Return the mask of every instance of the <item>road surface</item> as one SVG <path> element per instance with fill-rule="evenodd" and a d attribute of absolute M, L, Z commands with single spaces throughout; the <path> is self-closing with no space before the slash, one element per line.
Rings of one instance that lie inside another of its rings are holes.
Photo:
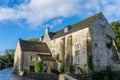
<path fill-rule="evenodd" d="M 0 70 L 0 80 L 36 80 L 38 79 L 34 79 L 23 77 L 21 77 L 17 75 L 13 74 L 12 73 L 13 68 L 11 67 L 12 68 L 3 69 L 5 70 Z"/>

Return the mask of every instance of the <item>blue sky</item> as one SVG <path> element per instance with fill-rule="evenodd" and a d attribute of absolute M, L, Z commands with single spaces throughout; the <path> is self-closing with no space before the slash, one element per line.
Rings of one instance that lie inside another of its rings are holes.
<path fill-rule="evenodd" d="M 0 0 L 0 55 L 3 54 L 4 50 L 7 49 L 15 48 L 18 38 L 26 39 L 31 38 L 38 38 L 43 35 L 44 35 L 44 31 L 45 27 L 49 27 L 50 29 L 50 31 L 56 31 L 68 25 L 71 25 L 89 16 L 99 12 L 102 11 L 105 16 L 109 22 L 115 21 L 120 19 L 120 0 L 79 0 Z"/>

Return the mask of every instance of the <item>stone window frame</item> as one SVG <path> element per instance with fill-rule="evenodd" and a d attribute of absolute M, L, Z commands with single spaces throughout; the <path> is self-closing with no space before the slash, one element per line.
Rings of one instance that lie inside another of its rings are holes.
<path fill-rule="evenodd" d="M 80 64 L 80 58 L 78 53 L 75 57 L 75 64 Z"/>
<path fill-rule="evenodd" d="M 79 51 L 82 49 L 82 47 L 81 44 L 79 42 L 76 42 L 74 43 L 73 48 L 74 48 L 74 52 L 75 52 L 75 64 L 80 64 L 80 57 L 79 57 L 79 53 L 76 53 L 76 50 Z M 76 49 L 77 48 L 77 49 Z"/>
<path fill-rule="evenodd" d="M 77 42 L 75 43 L 74 44 L 74 50 L 81 50 L 81 44 Z"/>
<path fill-rule="evenodd" d="M 30 55 L 29 57 L 29 61 L 36 61 L 37 57 L 36 55 Z"/>
<path fill-rule="evenodd" d="M 78 54 L 77 61 L 78 65 L 80 62 L 80 58 Z"/>

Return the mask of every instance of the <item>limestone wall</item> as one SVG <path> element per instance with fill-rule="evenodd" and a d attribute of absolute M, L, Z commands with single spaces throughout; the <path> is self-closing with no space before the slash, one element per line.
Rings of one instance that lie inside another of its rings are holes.
<path fill-rule="evenodd" d="M 21 50 L 19 40 L 18 42 L 15 50 L 14 59 L 14 71 L 18 71 L 20 69 L 20 65 L 21 55 Z"/>
<path fill-rule="evenodd" d="M 97 71 L 106 70 L 107 66 L 110 66 L 110 62 L 109 64 L 111 58 L 107 55 L 113 54 L 111 50 L 108 51 L 106 46 L 107 38 L 108 34 L 111 38 L 115 38 L 115 36 L 114 32 L 111 27 L 110 27 L 108 22 L 106 20 L 102 14 L 100 15 L 96 18 L 96 19 L 90 26 L 90 32 L 92 40 L 92 53 L 93 57 L 94 69 Z M 102 20 L 106 23 L 103 25 L 100 24 L 100 20 Z"/>
<path fill-rule="evenodd" d="M 23 52 L 23 67 L 25 71 L 30 71 L 30 66 L 35 66 L 35 61 L 40 60 L 40 58 L 36 55 L 39 54 L 46 54 L 44 53 L 34 52 L 30 52 L 27 51 Z M 56 63 L 53 61 L 45 61 L 44 60 L 43 65 L 46 64 L 46 68 L 50 67 L 50 69 L 56 69 Z M 30 56 L 34 56 L 35 57 L 34 60 L 30 60 Z"/>
<path fill-rule="evenodd" d="M 23 63 L 23 66 L 24 70 L 30 71 L 29 70 L 29 66 L 34 66 L 35 64 L 36 59 L 35 61 L 30 60 L 30 56 L 34 56 L 40 53 L 36 52 L 32 52 L 24 51 L 23 54 L 23 61 L 22 59 Z"/>
<path fill-rule="evenodd" d="M 43 80 L 58 80 L 58 76 L 56 74 L 50 73 L 52 74 L 44 73 L 38 73 L 28 72 L 27 75 L 27 77 L 38 79 Z"/>
<path fill-rule="evenodd" d="M 68 35 L 63 36 L 59 38 L 49 41 L 47 43 L 51 51 L 51 53 L 54 48 L 55 50 L 54 54 L 53 52 L 52 55 L 56 55 L 59 54 L 60 61 L 61 59 L 62 61 L 64 57 L 66 63 L 68 64 L 68 62 L 66 62 L 66 57 L 67 55 L 65 54 L 69 54 L 66 52 L 70 52 L 68 53 L 71 54 L 72 58 L 69 59 L 71 60 L 73 65 L 78 65 L 76 66 L 83 68 L 86 72 L 87 68 L 87 48 L 86 44 L 87 46 L 86 42 L 87 36 L 89 32 L 89 28 L 84 28 L 84 29 L 77 31 Z M 68 45 L 69 41 L 68 43 L 68 37 L 70 37 L 70 35 L 72 40 L 71 48 L 72 50 L 71 51 L 66 51 L 70 48 L 68 48 L 69 44 Z M 64 37 L 65 41 L 64 39 L 64 49 L 65 47 L 64 51 L 61 51 L 61 46 L 60 48 L 61 44 L 61 41 Z M 77 51 L 77 55 L 75 52 L 76 52 L 75 48 L 75 44 L 79 44 L 80 46 L 80 50 Z M 79 57 L 79 61 L 78 59 Z"/>

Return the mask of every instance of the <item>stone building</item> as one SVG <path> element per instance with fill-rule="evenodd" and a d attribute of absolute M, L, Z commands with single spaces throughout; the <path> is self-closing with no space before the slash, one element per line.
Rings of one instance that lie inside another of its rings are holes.
<path fill-rule="evenodd" d="M 63 68 L 64 68 L 66 72 L 70 72 L 70 68 L 74 66 L 76 69 L 81 71 L 87 73 L 90 71 L 90 67 L 88 65 L 88 57 L 91 56 L 92 56 L 92 63 L 94 67 L 94 71 L 104 71 L 108 69 L 115 70 L 120 70 L 119 59 L 119 54 L 115 38 L 115 34 L 113 30 L 108 22 L 102 13 L 103 12 L 101 12 L 94 15 L 75 24 L 67 26 L 60 30 L 55 32 L 50 32 L 49 28 L 46 27 L 45 35 L 42 37 L 40 39 L 41 42 L 46 44 L 46 45 L 50 51 L 47 52 L 50 53 L 51 53 L 53 58 L 57 61 L 57 70 L 59 71 Z M 20 62 L 23 57 L 20 55 L 24 53 L 23 52 L 19 52 L 19 56 L 18 53 L 19 49 L 17 48 L 16 47 L 15 57 L 15 64 L 18 58 L 20 61 L 16 63 L 20 65 L 18 66 L 22 66 L 22 64 Z M 27 53 L 26 52 L 27 56 L 32 55 L 34 54 L 32 53 Z M 47 50 L 42 50 L 43 52 Z M 31 44 L 31 48 L 33 48 L 32 46 Z M 38 50 L 41 48 L 37 48 Z M 19 58 L 16 57 L 17 55 Z M 18 45 L 20 45 L 19 42 Z M 24 64 L 27 65 L 29 64 Z"/>
<path fill-rule="evenodd" d="M 46 43 L 40 42 L 28 42 L 24 40 L 20 39 L 19 38 L 15 52 L 14 63 L 14 72 L 29 71 L 34 72 L 35 70 L 35 61 L 41 60 L 42 62 L 43 60 L 43 65 L 45 64 L 46 67 L 50 67 L 52 69 L 56 68 L 54 66 L 54 64 L 55 60 L 53 59 L 49 49 Z M 48 64 L 45 63 L 47 62 Z"/>

